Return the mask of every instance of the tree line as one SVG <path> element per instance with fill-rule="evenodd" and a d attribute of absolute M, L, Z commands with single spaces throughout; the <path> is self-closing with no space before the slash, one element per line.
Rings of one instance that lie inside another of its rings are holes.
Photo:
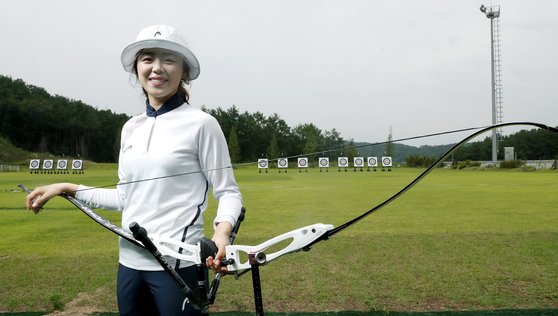
<path fill-rule="evenodd" d="M 129 119 L 127 115 L 114 113 L 109 110 L 98 110 L 82 102 L 57 95 L 51 95 L 42 88 L 27 84 L 21 79 L 14 80 L 5 76 L 0 76 L 0 134 L 10 140 L 14 145 L 27 151 L 49 153 L 53 155 L 87 159 L 99 162 L 112 162 L 117 160 L 121 126 Z"/>
<path fill-rule="evenodd" d="M 513 147 L 516 156 L 516 160 L 547 160 L 558 159 L 558 135 L 543 129 L 532 129 L 530 130 L 522 130 L 510 135 L 499 135 L 498 146 L 498 160 L 504 160 L 504 147 Z M 465 160 L 491 160 L 492 146 L 492 138 L 487 136 L 484 140 L 467 144 L 458 149 L 454 155 L 454 160 L 464 161 Z"/>
<path fill-rule="evenodd" d="M 11 141 L 15 146 L 31 152 L 49 153 L 55 155 L 86 159 L 98 162 L 116 162 L 118 158 L 121 128 L 130 117 L 128 115 L 115 113 L 110 110 L 99 110 L 82 102 L 57 95 L 50 95 L 45 89 L 28 84 L 22 80 L 0 75 L 0 135 Z M 292 128 L 276 114 L 266 116 L 259 112 L 253 113 L 241 112 L 233 106 L 226 110 L 221 108 L 211 109 L 204 107 L 203 110 L 213 115 L 219 122 L 228 141 L 233 161 L 237 163 L 251 161 L 261 157 L 272 157 L 287 156 L 320 151 L 330 148 L 342 147 L 345 142 L 336 130 L 323 131 L 313 124 L 302 124 Z"/>
<path fill-rule="evenodd" d="M 97 162 L 116 162 L 118 158 L 121 128 L 128 119 L 128 115 L 115 113 L 110 110 L 99 110 L 82 102 L 57 95 L 50 95 L 45 89 L 28 84 L 21 80 L 0 75 L 0 135 L 6 138 L 19 148 L 30 151 L 90 160 Z M 414 147 L 401 144 L 388 143 L 381 146 L 373 146 L 344 139 L 336 129 L 322 130 L 312 123 L 300 124 L 292 128 L 277 114 L 267 116 L 260 112 L 251 113 L 241 111 L 234 105 L 227 109 L 205 107 L 201 109 L 216 117 L 229 144 L 230 155 L 234 163 L 255 161 L 259 158 L 267 158 L 290 157 L 304 154 L 311 158 L 325 156 L 334 161 L 340 156 L 352 157 L 357 156 L 380 156 L 390 154 L 395 162 L 403 162 L 408 156 L 436 157 L 452 145 Z M 500 151 L 503 156 L 503 147 L 515 147 L 518 159 L 558 159 L 558 139 L 556 135 L 543 130 L 530 130 L 503 137 L 500 142 Z M 488 136 L 485 140 L 464 145 L 453 156 L 454 160 L 491 160 L 491 140 Z M 391 128 L 387 140 L 393 139 Z"/>
<path fill-rule="evenodd" d="M 201 108 L 216 118 L 220 124 L 229 144 L 229 149 L 233 163 L 255 161 L 259 158 L 271 158 L 286 157 L 305 153 L 310 154 L 333 157 L 334 153 L 328 150 L 335 148 L 342 148 L 346 142 L 337 130 L 323 131 L 312 123 L 302 124 L 292 128 L 276 113 L 270 116 L 266 116 L 260 112 L 250 113 L 246 111 L 241 113 L 235 105 L 227 109 L 219 107 L 212 109 L 205 107 Z"/>

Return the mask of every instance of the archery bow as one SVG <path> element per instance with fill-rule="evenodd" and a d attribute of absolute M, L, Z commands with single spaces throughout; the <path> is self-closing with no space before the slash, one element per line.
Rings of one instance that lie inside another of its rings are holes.
<path fill-rule="evenodd" d="M 303 250 L 307 251 L 318 242 L 326 240 L 359 221 L 389 204 L 413 187 L 443 161 L 462 145 L 477 136 L 490 130 L 510 126 L 524 125 L 538 127 L 558 134 L 558 129 L 544 124 L 531 122 L 508 122 L 482 128 L 468 136 L 453 146 L 413 180 L 392 196 L 360 215 L 335 228 L 333 225 L 320 223 L 300 228 L 281 235 L 255 246 L 233 245 L 226 246 L 226 257 L 224 261 L 229 271 L 234 273 L 238 276 L 249 270 L 254 269 L 261 265 L 268 263 L 286 254 Z M 199 244 L 195 246 L 167 238 L 150 235 L 146 242 L 152 242 L 161 254 L 195 262 L 200 262 L 201 249 Z M 118 235 L 139 246 L 144 247 L 128 233 L 96 213 L 84 203 L 66 194 L 61 195 L 68 200 L 96 222 Z M 292 240 L 285 248 L 267 255 L 266 250 L 287 240 Z M 187 253 L 176 253 L 169 245 L 183 248 Z M 248 256 L 248 261 L 241 262 L 241 252 Z M 447 133 L 443 132 L 420 137 L 436 136 Z M 24 190 L 30 192 L 24 185 L 18 185 Z M 469 128 L 452 132 L 470 130 L 479 128 Z M 419 137 L 405 138 L 405 140 L 419 138 Z M 140 180 L 147 181 L 152 179 Z M 179 176 L 184 174 L 174 175 Z"/>
<path fill-rule="evenodd" d="M 284 255 L 301 250 L 309 250 L 314 244 L 328 239 L 343 230 L 384 207 L 398 198 L 414 186 L 433 170 L 437 165 L 443 161 L 465 143 L 481 134 L 494 129 L 511 126 L 532 126 L 547 130 L 551 132 L 558 133 L 558 129 L 544 124 L 531 122 L 509 122 L 494 125 L 483 128 L 473 133 L 454 145 L 414 179 L 393 195 L 364 213 L 335 228 L 333 225 L 319 223 L 294 230 L 273 238 L 256 246 L 250 246 L 232 245 L 226 246 L 226 253 L 227 259 L 232 259 L 232 263 L 227 266 L 228 270 L 238 273 L 244 270 L 248 270 L 255 264 L 261 265 L 272 261 Z M 270 254 L 264 252 L 269 248 L 289 240 L 292 241 L 282 249 Z M 247 261 L 241 262 L 240 257 L 249 257 Z"/>

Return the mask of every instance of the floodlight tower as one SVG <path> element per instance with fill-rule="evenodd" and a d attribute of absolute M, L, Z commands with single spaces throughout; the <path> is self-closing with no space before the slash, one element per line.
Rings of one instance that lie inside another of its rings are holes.
<path fill-rule="evenodd" d="M 485 7 L 484 5 L 481 5 L 480 10 L 483 13 L 490 19 L 491 24 L 491 70 L 492 92 L 492 124 L 502 123 L 502 91 L 501 78 L 500 45 L 499 16 L 500 18 L 500 7 L 498 6 Z M 492 162 L 495 166 L 497 162 L 498 142 L 498 130 L 492 130 Z"/>

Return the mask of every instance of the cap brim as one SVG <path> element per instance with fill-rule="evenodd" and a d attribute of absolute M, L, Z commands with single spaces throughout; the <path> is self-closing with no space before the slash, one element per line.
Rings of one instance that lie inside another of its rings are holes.
<path fill-rule="evenodd" d="M 137 54 L 141 49 L 156 48 L 160 48 L 170 50 L 179 53 L 184 59 L 189 68 L 189 80 L 194 80 L 200 75 L 200 66 L 198 61 L 194 54 L 187 48 L 174 42 L 161 39 L 149 39 L 147 40 L 143 40 L 131 43 L 124 48 L 121 55 L 121 61 L 124 68 L 127 72 L 133 72 L 133 69 Z"/>

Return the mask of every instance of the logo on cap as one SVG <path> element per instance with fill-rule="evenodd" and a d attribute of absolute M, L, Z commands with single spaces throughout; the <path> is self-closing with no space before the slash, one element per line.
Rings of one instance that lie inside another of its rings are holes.
<path fill-rule="evenodd" d="M 162 36 L 161 32 L 159 31 L 157 31 L 154 35 L 153 37 L 156 37 L 157 35 Z"/>

